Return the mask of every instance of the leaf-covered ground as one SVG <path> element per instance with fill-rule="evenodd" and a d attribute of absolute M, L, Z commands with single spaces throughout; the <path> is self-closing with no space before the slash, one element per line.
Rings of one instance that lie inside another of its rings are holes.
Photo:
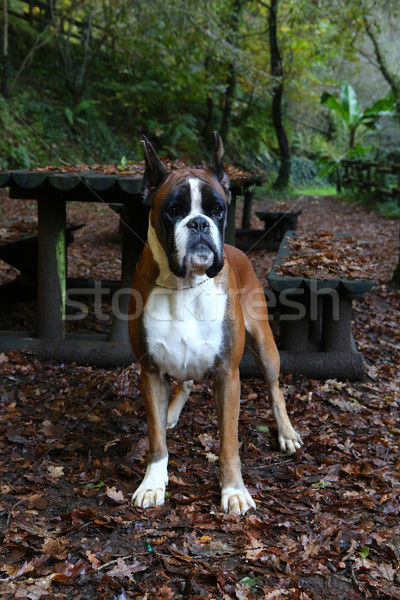
<path fill-rule="evenodd" d="M 378 286 L 354 307 L 354 332 L 358 348 L 364 353 L 368 376 L 364 382 L 317 381 L 288 375 L 281 379 L 291 419 L 304 438 L 304 446 L 291 458 L 278 451 L 275 425 L 266 397 L 266 385 L 259 379 L 244 379 L 239 432 L 244 478 L 258 506 L 244 517 L 226 515 L 219 510 L 218 469 L 218 432 L 209 381 L 197 384 L 175 430 L 169 430 L 170 478 L 165 506 L 147 510 L 132 509 L 128 500 L 144 473 L 147 444 L 147 431 L 136 366 L 110 370 L 42 362 L 18 352 L 0 355 L 0 530 L 0 599 L 124 600 L 128 598 L 152 599 L 323 599 L 400 598 L 399 448 L 400 294 L 387 286 L 397 261 L 398 222 L 381 218 L 332 198 L 304 198 L 299 231 L 344 231 L 361 240 L 374 268 Z M 114 279 L 119 275 L 118 219 L 97 205 L 72 205 L 67 209 L 72 222 L 87 222 L 69 249 L 69 274 Z M 34 327 L 34 305 L 22 304 L 2 310 L 1 326 Z M 0 199 L 0 218 L 34 215 L 34 204 Z M 274 255 L 265 251 L 250 253 L 258 274 L 264 280 Z M 11 280 L 15 271 L 1 262 L 0 281 Z M 104 329 L 108 324 L 90 318 L 87 328 Z"/>

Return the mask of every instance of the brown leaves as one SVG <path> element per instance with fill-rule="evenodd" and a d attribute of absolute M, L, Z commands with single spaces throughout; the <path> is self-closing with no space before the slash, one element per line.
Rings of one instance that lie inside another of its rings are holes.
<path fill-rule="evenodd" d="M 245 550 L 246 551 L 245 558 L 250 561 L 255 561 L 259 559 L 263 552 L 263 545 L 261 540 L 250 535 L 249 536 L 249 543 L 246 545 Z"/>
<path fill-rule="evenodd" d="M 14 221 L 6 225 L 6 227 L 0 224 L 0 245 L 4 243 L 8 243 L 27 236 L 37 235 L 38 229 L 37 219 L 31 219 L 29 220 L 23 220 L 23 219 Z"/>
<path fill-rule="evenodd" d="M 114 486 L 110 488 L 108 486 L 106 489 L 106 493 L 107 497 L 117 503 L 123 503 L 126 501 L 123 493 L 120 489 L 118 492 L 115 486 Z"/>
<path fill-rule="evenodd" d="M 243 381 L 243 396 L 246 400 L 240 423 L 244 475 L 257 500 L 257 512 L 244 518 L 226 515 L 220 512 L 217 477 L 206 457 L 218 439 L 212 403 L 206 387 L 197 386 L 175 431 L 169 432 L 170 468 L 169 498 L 164 506 L 146 511 L 132 510 L 126 501 L 144 471 L 144 409 L 138 400 L 137 413 L 125 412 L 118 391 L 107 402 L 96 421 L 84 420 L 68 435 L 69 423 L 87 410 L 86 402 L 93 401 L 91 382 L 95 372 L 78 368 L 56 369 L 35 363 L 30 371 L 32 389 L 60 387 L 66 390 L 51 408 L 29 400 L 29 393 L 20 398 L 11 378 L 4 392 L 8 399 L 0 409 L 19 444 L 3 438 L 1 470 L 18 485 L 4 485 L 0 506 L 11 514 L 10 523 L 0 551 L 0 564 L 3 574 L 2 591 L 6 598 L 66 598 L 73 589 L 85 589 L 88 600 L 94 600 L 101 591 L 108 598 L 133 598 L 140 589 L 142 596 L 155 599 L 178 597 L 184 588 L 192 598 L 220 597 L 254 599 L 261 597 L 312 599 L 346 580 L 348 598 L 374 597 L 377 589 L 388 597 L 395 597 L 399 559 L 398 503 L 392 482 L 398 480 L 394 455 L 388 454 L 390 435 L 381 417 L 388 418 L 387 407 L 381 411 L 381 398 L 375 390 L 333 380 L 325 382 L 286 379 L 290 410 L 298 428 L 311 431 L 303 457 L 286 462 L 273 448 L 271 433 L 274 429 L 271 414 L 265 404 L 266 386 L 259 380 Z M 33 465 L 35 446 L 31 446 L 29 429 L 31 421 L 43 415 L 44 428 L 36 429 L 36 444 L 48 441 L 53 422 L 58 424 L 66 434 L 39 471 Z M 127 442 L 136 441 L 137 461 L 134 452 L 126 463 L 131 444 L 127 443 L 120 458 L 107 462 L 103 453 L 115 452 L 121 443 L 128 413 L 131 432 Z M 16 356 L 17 362 L 3 362 L 5 373 L 11 377 L 25 371 L 21 356 Z M 63 468 L 62 477 L 48 479 L 48 466 Z M 357 400 L 366 409 L 355 413 L 348 407 Z M 128 478 L 120 468 L 122 459 L 130 469 Z M 76 402 L 73 390 L 80 390 L 80 404 Z M 299 585 L 304 581 L 308 588 L 307 595 Z M 113 372 L 102 372 L 105 382 Z M 26 479 L 21 486 L 21 466 Z M 262 422 L 262 432 L 255 426 Z"/>
<path fill-rule="evenodd" d="M 377 386 L 334 381 L 318 382 L 287 378 L 285 389 L 293 419 L 299 429 L 310 432 L 302 456 L 287 460 L 274 450 L 272 416 L 265 403 L 267 388 L 260 380 L 244 381 L 240 432 L 245 479 L 257 501 L 257 512 L 244 518 L 222 514 L 220 510 L 216 468 L 207 460 L 211 448 L 217 452 L 218 435 L 208 387 L 197 386 L 175 431 L 169 432 L 170 464 L 169 498 L 164 506 L 144 511 L 131 508 L 127 500 L 143 473 L 147 443 L 144 434 L 144 408 L 138 399 L 136 412 L 127 411 L 117 388 L 93 421 L 84 419 L 68 434 L 69 428 L 93 401 L 92 383 L 96 373 L 79 368 L 59 369 L 33 362 L 29 371 L 19 355 L 2 363 L 9 378 L 27 371 L 32 389 L 65 389 L 51 405 L 30 401 L 31 394 L 21 395 L 11 378 L 5 389 L 7 400 L 0 408 L 14 434 L 3 439 L 1 469 L 15 485 L 4 485 L 0 506 L 10 517 L 0 556 L 5 597 L 66 598 L 70 590 L 85 587 L 88 600 L 95 600 L 98 588 L 109 597 L 134 597 L 138 588 L 151 599 L 179 596 L 184 585 L 192 597 L 270 598 L 318 598 L 317 575 L 328 589 L 337 589 L 339 576 L 347 582 L 347 598 L 360 598 L 384 587 L 386 597 L 393 597 L 399 563 L 398 514 L 396 455 L 390 452 L 396 435 L 388 430 L 390 404 L 377 393 Z M 35 447 L 53 438 L 55 424 L 65 432 L 39 469 L 34 466 Z M 98 371 L 96 383 L 117 379 L 116 371 Z M 49 478 L 49 467 L 62 468 L 62 476 Z M 38 419 L 44 426 L 30 431 L 32 419 Z M 126 445 L 123 436 L 128 418 L 130 427 Z M 305 581 L 309 592 L 305 593 L 299 582 Z M 140 374 L 130 373 L 136 385 Z M 362 408 L 356 413 L 353 404 Z"/>
<path fill-rule="evenodd" d="M 125 165 L 107 164 L 93 164 L 89 165 L 85 164 L 76 164 L 55 166 L 49 165 L 35 170 L 38 172 L 73 173 L 99 173 L 107 175 L 120 175 L 138 177 L 142 177 L 145 170 L 145 161 L 128 161 Z M 252 174 L 229 164 L 225 164 L 225 168 L 230 179 L 240 182 L 241 180 L 249 178 Z M 163 155 L 162 159 L 165 165 L 172 170 L 176 170 L 190 166 L 188 159 L 178 159 L 172 160 Z M 208 168 L 208 165 L 197 165 L 197 168 Z"/>
<path fill-rule="evenodd" d="M 293 600 L 399 598 L 400 535 L 398 490 L 400 483 L 399 435 L 400 295 L 385 285 L 354 305 L 354 329 L 357 343 L 366 358 L 368 377 L 365 382 L 315 381 L 289 376 L 281 378 L 291 418 L 306 439 L 303 451 L 289 458 L 279 454 L 266 383 L 257 379 L 243 380 L 239 432 L 244 479 L 257 503 L 256 511 L 244 517 L 224 515 L 219 508 L 218 457 L 219 438 L 209 382 L 196 386 L 175 429 L 168 432 L 169 472 L 168 496 L 165 505 L 143 511 L 130 506 L 129 499 L 144 473 L 148 444 L 138 369 L 103 369 L 43 363 L 18 351 L 0 354 L 1 389 L 0 394 L 0 599 L 27 598 L 49 600 L 158 600 L 179 598 L 236 600 Z M 70 247 L 71 276 L 97 275 L 109 280 L 119 278 L 119 248 L 110 241 L 119 221 L 74 202 L 75 220 L 88 223 Z M 380 257 L 380 272 L 388 275 L 393 255 L 381 241 L 393 225 L 360 213 L 353 215 L 337 201 L 321 205 L 309 202 L 299 221 L 305 229 L 329 228 L 341 231 L 345 213 L 356 237 L 365 226 L 370 240 L 379 228 L 379 244 L 361 246 L 372 264 Z M 263 278 L 275 255 L 260 251 L 256 259 L 258 271 Z M 29 305 L 18 306 L 20 329 L 29 317 Z M 106 399 L 94 407 L 105 389 L 112 389 Z M 10 314 L 3 311 L 0 315 L 7 330 Z M 335 254 L 327 254 L 326 259 L 335 261 Z M 98 247 L 103 251 L 100 265 Z M 99 325 L 92 321 L 84 327 Z"/>
<path fill-rule="evenodd" d="M 276 271 L 280 276 L 300 276 L 318 280 L 339 278 L 354 279 L 374 279 L 374 268 L 364 250 L 354 238 L 338 236 L 328 231 L 323 231 L 318 233 L 308 234 L 297 234 L 291 238 L 287 238 L 287 243 L 290 248 L 290 254 L 281 262 Z"/>
<path fill-rule="evenodd" d="M 118 558 L 116 563 L 113 568 L 106 572 L 109 577 L 116 577 L 122 580 L 125 578 L 132 579 L 132 575 L 139 572 L 147 569 L 148 565 L 135 560 L 132 564 L 127 564 L 123 558 Z"/>

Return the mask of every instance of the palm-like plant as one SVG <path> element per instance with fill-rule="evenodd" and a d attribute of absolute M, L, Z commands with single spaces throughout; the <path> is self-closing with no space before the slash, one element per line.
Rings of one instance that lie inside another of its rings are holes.
<path fill-rule="evenodd" d="M 358 128 L 363 125 L 371 129 L 377 128 L 380 117 L 393 114 L 395 104 L 395 100 L 392 94 L 386 97 L 379 99 L 370 107 L 361 112 L 355 91 L 350 84 L 344 84 L 341 90 L 340 98 L 326 92 L 321 95 L 321 103 L 325 105 L 338 115 L 348 132 L 349 154 L 353 155 L 365 153 L 369 148 L 356 143 L 356 133 Z"/>

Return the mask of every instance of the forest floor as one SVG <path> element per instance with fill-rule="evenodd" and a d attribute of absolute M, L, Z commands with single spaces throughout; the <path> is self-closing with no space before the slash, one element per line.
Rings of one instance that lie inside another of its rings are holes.
<path fill-rule="evenodd" d="M 346 231 L 361 241 L 374 270 L 376 285 L 365 298 L 354 303 L 353 331 L 356 343 L 365 358 L 367 377 L 363 382 L 320 381 L 288 375 L 281 378 L 291 420 L 304 439 L 304 446 L 291 457 L 279 453 L 274 420 L 268 403 L 266 385 L 262 379 L 243 379 L 239 431 L 244 480 L 258 507 L 243 516 L 225 515 L 219 508 L 218 463 L 218 430 L 209 380 L 196 385 L 176 428 L 167 432 L 170 462 L 168 490 L 164 506 L 143 510 L 131 507 L 129 498 L 144 474 L 147 448 L 147 429 L 140 391 L 138 367 L 107 369 L 43 362 L 17 351 L 0 355 L 0 600 L 23 599 L 102 600 L 235 599 L 296 600 L 400 598 L 400 463 L 399 386 L 400 364 L 400 294 L 388 285 L 398 259 L 398 221 L 372 215 L 365 207 L 347 204 L 334 197 L 301 197 L 300 231 Z M 67 208 L 70 222 L 86 222 L 69 248 L 69 276 L 119 279 L 118 217 L 104 206 L 75 203 Z M 35 329 L 34 303 L 21 303 L 1 308 L 0 328 Z M 10 200 L 0 197 L 0 220 L 35 216 L 35 202 Z M 249 253 L 263 284 L 275 253 L 262 251 Z M 82 326 L 92 331 L 105 331 L 110 324 L 91 315 Z M 16 271 L 0 261 L 0 284 L 13 279 Z"/>

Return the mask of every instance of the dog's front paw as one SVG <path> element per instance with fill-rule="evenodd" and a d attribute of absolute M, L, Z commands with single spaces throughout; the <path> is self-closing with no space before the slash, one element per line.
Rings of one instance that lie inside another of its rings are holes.
<path fill-rule="evenodd" d="M 230 487 L 222 489 L 221 502 L 221 506 L 223 510 L 227 513 L 232 514 L 244 514 L 251 508 L 255 508 L 256 506 L 254 501 L 250 495 L 246 488 L 240 489 Z"/>
<path fill-rule="evenodd" d="M 168 479 L 167 469 L 168 457 L 165 457 L 155 462 L 150 462 L 147 466 L 145 477 L 137 489 L 132 496 L 131 501 L 136 506 L 142 508 L 148 508 L 163 505 L 165 498 L 165 490 Z"/>
<path fill-rule="evenodd" d="M 143 508 L 148 508 L 158 506 L 164 504 L 165 496 L 165 487 L 160 487 L 156 489 L 141 489 L 142 487 L 141 485 L 132 496 L 132 501 L 136 507 Z"/>
<path fill-rule="evenodd" d="M 284 431 L 280 431 L 278 436 L 280 448 L 282 452 L 287 452 L 285 453 L 291 454 L 295 453 L 301 446 L 303 442 L 299 433 L 294 430 L 292 426 L 291 428 Z"/>

